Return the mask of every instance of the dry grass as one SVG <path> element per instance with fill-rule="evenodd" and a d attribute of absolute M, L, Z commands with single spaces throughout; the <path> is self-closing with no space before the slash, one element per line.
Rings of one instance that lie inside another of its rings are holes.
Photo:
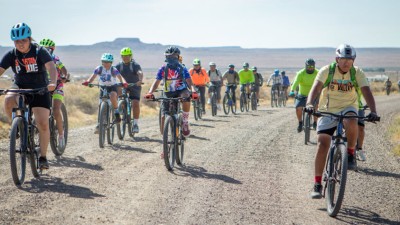
<path fill-rule="evenodd" d="M 392 151 L 396 156 L 400 156 L 400 114 L 398 114 L 393 121 L 390 126 L 388 131 L 389 131 L 390 136 L 395 146 L 394 147 Z"/>

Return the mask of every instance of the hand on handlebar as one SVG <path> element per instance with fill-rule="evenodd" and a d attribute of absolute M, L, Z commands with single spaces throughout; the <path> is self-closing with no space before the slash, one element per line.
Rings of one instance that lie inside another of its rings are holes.
<path fill-rule="evenodd" d="M 48 84 L 48 86 L 47 87 L 49 92 L 51 92 L 55 90 L 57 86 L 56 84 Z"/>
<path fill-rule="evenodd" d="M 151 93 L 147 93 L 144 97 L 145 99 L 150 100 L 154 99 L 155 98 L 153 94 Z"/>
<path fill-rule="evenodd" d="M 368 121 L 372 122 L 379 121 L 380 119 L 378 115 L 374 112 L 372 112 L 367 115 Z"/>
<path fill-rule="evenodd" d="M 129 84 L 126 82 L 125 82 L 122 84 L 124 88 L 128 88 Z"/>
<path fill-rule="evenodd" d="M 315 109 L 313 105 L 312 104 L 308 104 L 304 109 L 304 111 L 310 114 L 313 114 L 315 111 Z"/>
<path fill-rule="evenodd" d="M 191 96 L 193 100 L 197 100 L 199 97 L 197 92 L 192 92 Z"/>
<path fill-rule="evenodd" d="M 294 91 L 292 91 L 289 93 L 289 97 L 294 97 L 295 95 Z"/>
<path fill-rule="evenodd" d="M 89 86 L 89 81 L 86 81 L 82 83 L 82 85 L 87 86 Z"/>

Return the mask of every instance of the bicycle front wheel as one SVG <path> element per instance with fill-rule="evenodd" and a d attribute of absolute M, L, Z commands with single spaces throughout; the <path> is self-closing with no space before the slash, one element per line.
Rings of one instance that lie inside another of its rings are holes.
<path fill-rule="evenodd" d="M 170 116 L 166 116 L 164 125 L 163 138 L 163 152 L 165 165 L 167 169 L 169 171 L 173 169 L 175 161 L 176 145 L 176 133 L 174 121 L 172 117 Z"/>
<path fill-rule="evenodd" d="M 228 115 L 230 111 L 231 103 L 232 105 L 232 100 L 228 98 L 228 96 L 229 95 L 225 94 L 223 100 L 223 108 L 225 115 Z"/>
<path fill-rule="evenodd" d="M 193 107 L 193 111 L 195 120 L 197 121 L 199 119 L 198 116 L 198 106 L 197 101 L 192 101 Z M 161 119 L 160 121 L 160 127 L 161 125 Z M 160 114 L 161 116 L 161 111 Z"/>
<path fill-rule="evenodd" d="M 251 95 L 251 107 L 253 111 L 256 111 L 257 109 L 257 101 L 256 94 L 253 92 Z"/>
<path fill-rule="evenodd" d="M 39 136 L 39 131 L 35 125 L 32 125 L 31 128 L 30 132 L 29 149 L 29 157 L 31 169 L 32 173 L 35 178 L 39 178 L 40 176 L 40 170 L 38 166 L 38 162 L 40 153 Z"/>
<path fill-rule="evenodd" d="M 125 135 L 128 118 L 126 117 L 128 117 L 127 113 L 126 104 L 125 100 L 120 100 L 118 103 L 118 109 L 120 113 L 121 119 L 121 123 L 120 123 L 116 125 L 117 135 L 119 139 L 119 140 L 123 140 Z"/>
<path fill-rule="evenodd" d="M 62 102 L 61 107 L 62 124 L 63 130 L 63 134 L 65 142 L 65 145 L 61 148 L 58 142 L 58 137 L 59 135 L 57 125 L 54 117 L 50 117 L 49 126 L 50 124 L 50 145 L 53 152 L 56 156 L 61 156 L 64 152 L 66 147 L 68 136 L 68 120 L 67 111 L 65 106 Z"/>
<path fill-rule="evenodd" d="M 99 122 L 99 144 L 100 148 L 104 148 L 105 138 L 106 134 L 106 130 L 108 126 L 107 114 L 108 112 L 108 106 L 106 102 L 102 102 L 100 107 Z"/>
<path fill-rule="evenodd" d="M 23 118 L 19 117 L 15 117 L 12 122 L 10 134 L 10 162 L 12 178 L 15 185 L 21 185 L 24 181 L 25 177 L 26 163 L 26 146 L 24 147 L 24 134 L 25 130 Z"/>
<path fill-rule="evenodd" d="M 177 130 L 177 136 L 176 161 L 178 165 L 183 165 L 184 151 L 184 146 L 185 138 L 183 135 L 183 129 L 182 125 L 183 121 L 182 115 L 180 114 L 177 121 L 177 127 L 176 132 Z"/>
<path fill-rule="evenodd" d="M 112 107 L 110 107 L 108 118 L 107 133 L 107 140 L 108 144 L 112 145 L 114 140 L 116 127 L 118 125 L 113 123 L 115 120 L 115 116 L 114 111 Z"/>
<path fill-rule="evenodd" d="M 342 204 L 344 196 L 346 183 L 347 179 L 347 173 L 348 159 L 347 152 L 346 148 L 344 144 L 337 144 L 333 159 L 329 159 L 328 166 L 330 171 L 328 172 L 329 176 L 327 180 L 327 199 L 326 197 L 327 205 L 327 211 L 329 216 L 334 217 L 338 214 Z"/>
<path fill-rule="evenodd" d="M 202 104 L 201 104 L 200 100 L 196 100 L 198 101 L 197 104 L 197 115 L 199 119 L 202 119 L 203 112 L 202 108 Z"/>
<path fill-rule="evenodd" d="M 304 124 L 305 142 L 305 145 L 307 145 L 310 140 L 310 121 L 311 115 L 309 115 L 308 113 L 304 115 L 305 119 Z"/>
<path fill-rule="evenodd" d="M 215 93 L 212 93 L 211 100 L 212 116 L 216 116 L 217 114 L 217 101 Z"/>
<path fill-rule="evenodd" d="M 245 102 L 246 100 L 245 99 L 246 97 L 244 93 L 241 93 L 240 98 L 240 108 L 241 112 L 244 112 L 245 108 Z"/>

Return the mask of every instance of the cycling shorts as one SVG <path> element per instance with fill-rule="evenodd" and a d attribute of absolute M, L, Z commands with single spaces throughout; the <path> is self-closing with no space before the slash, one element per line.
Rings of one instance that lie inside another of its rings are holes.
<path fill-rule="evenodd" d="M 336 129 L 338 123 L 338 119 L 334 117 L 330 116 L 323 116 L 318 119 L 317 128 L 317 134 L 327 134 L 331 136 L 333 136 L 334 133 Z M 350 106 L 340 112 L 336 113 L 338 114 L 342 113 L 345 115 L 349 115 L 353 114 L 354 115 L 358 115 L 357 113 L 357 109 L 354 109 L 356 108 Z"/>
<path fill-rule="evenodd" d="M 64 101 L 64 90 L 63 92 L 64 83 L 60 83 L 56 88 L 52 96 L 53 99 L 58 99 L 56 100 Z"/>

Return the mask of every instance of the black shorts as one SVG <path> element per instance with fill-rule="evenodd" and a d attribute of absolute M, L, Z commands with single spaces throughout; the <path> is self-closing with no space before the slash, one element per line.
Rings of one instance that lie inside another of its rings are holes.
<path fill-rule="evenodd" d="M 127 88 L 127 92 L 129 93 L 129 98 L 132 100 L 136 100 L 140 101 L 141 93 L 141 86 L 132 86 Z"/>
<path fill-rule="evenodd" d="M 30 108 L 39 107 L 50 109 L 51 103 L 50 98 L 50 94 L 51 93 L 47 92 L 43 94 L 35 94 L 33 95 L 29 94 L 25 95 L 25 103 L 28 104 L 29 104 Z M 14 84 L 10 87 L 13 89 L 17 88 L 28 89 L 33 88 L 31 87 L 18 86 Z"/>
<path fill-rule="evenodd" d="M 101 99 L 103 94 L 103 90 L 106 89 L 108 93 L 108 94 L 112 94 L 110 93 L 113 92 L 117 93 L 117 86 L 113 85 L 115 86 L 108 86 L 101 88 L 100 89 L 100 93 L 99 98 Z"/>
<path fill-rule="evenodd" d="M 189 90 L 185 89 L 183 90 L 181 90 L 173 92 L 165 92 L 165 96 L 169 98 L 173 98 L 180 97 L 186 98 L 188 99 L 182 101 L 190 101 L 190 94 Z M 162 107 L 162 114 L 163 114 L 169 111 L 170 104 L 164 104 L 164 102 L 168 102 L 166 101 L 163 102 Z"/>

